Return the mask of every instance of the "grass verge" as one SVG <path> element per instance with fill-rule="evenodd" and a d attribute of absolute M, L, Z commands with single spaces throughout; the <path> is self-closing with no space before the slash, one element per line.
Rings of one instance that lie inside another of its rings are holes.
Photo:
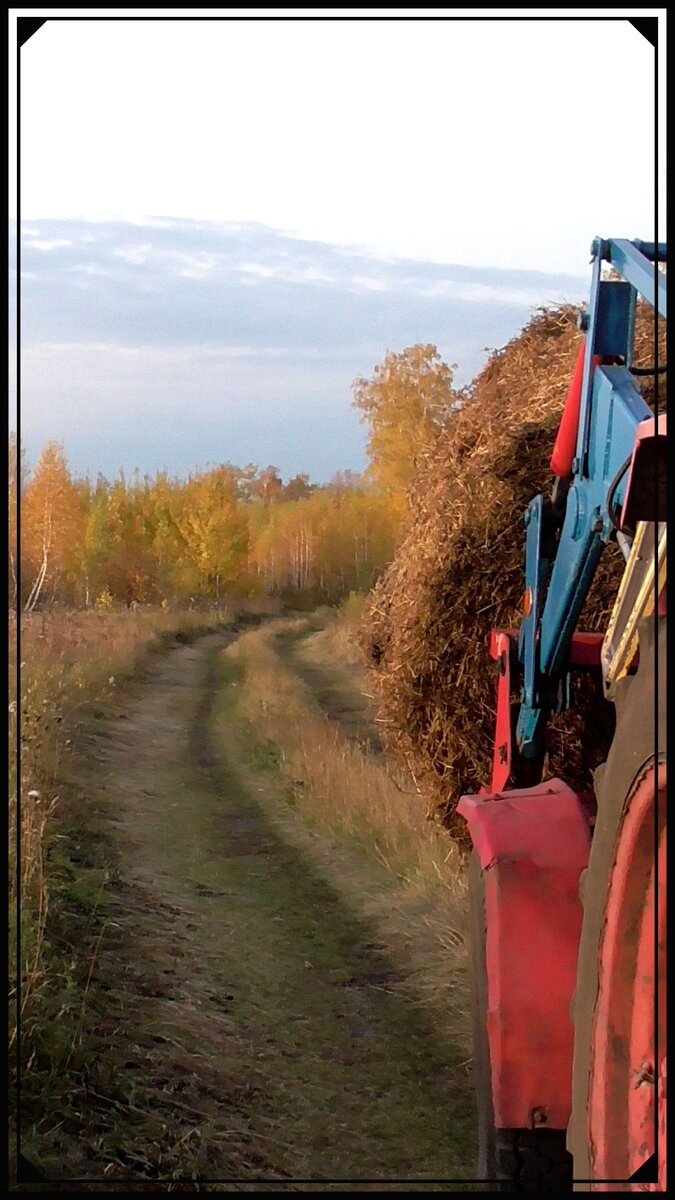
<path fill-rule="evenodd" d="M 232 622 L 233 613 L 173 612 L 159 609 L 46 613 L 22 617 L 18 631 L 16 621 L 10 619 L 9 662 L 9 1012 L 10 1085 L 13 1096 L 20 1071 L 23 1089 L 29 1089 L 40 1059 L 41 1087 L 45 1087 L 45 1075 L 68 1067 L 74 1046 L 62 1044 L 63 1015 L 77 1004 L 83 1013 L 96 954 L 96 940 L 77 946 L 63 932 L 73 914 L 78 925 L 88 922 L 90 931 L 98 927 L 106 875 L 99 848 L 104 834 L 92 809 L 89 829 L 73 830 L 68 808 L 78 792 L 78 759 L 86 749 L 89 725 L 105 714 L 121 685 L 139 671 L 148 658 L 177 642 L 186 642 L 208 629 Z M 90 955 L 82 977 L 82 955 Z M 16 692 L 17 664 L 20 677 L 20 695 Z M 21 1025 L 21 1045 L 16 1045 L 19 1020 Z"/>
<path fill-rule="evenodd" d="M 340 699 L 342 720 L 334 719 L 283 653 L 290 640 L 317 636 L 317 619 L 285 618 L 244 634 L 223 653 L 237 673 L 226 686 L 238 696 L 238 706 L 228 720 L 239 718 L 247 728 L 237 730 L 237 743 L 248 746 L 253 768 L 281 773 L 286 802 L 310 829 L 337 839 L 340 845 L 377 865 L 390 881 L 389 914 L 398 926 L 397 932 L 415 958 L 419 990 L 431 1006 L 446 1012 L 459 1043 L 469 1047 L 466 927 L 466 874 L 464 854 L 439 826 L 425 818 L 420 798 L 408 778 L 349 734 L 350 722 L 343 689 Z M 328 622 L 325 648 L 329 657 L 337 653 Z M 354 696 L 354 707 L 360 709 L 360 697 Z"/>

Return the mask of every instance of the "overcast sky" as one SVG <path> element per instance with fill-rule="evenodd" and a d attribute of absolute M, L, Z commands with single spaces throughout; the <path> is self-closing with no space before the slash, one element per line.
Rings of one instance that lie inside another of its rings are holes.
<path fill-rule="evenodd" d="M 399 20 L 169 20 L 165 9 L 160 21 L 48 21 L 21 51 L 21 176 L 23 345 L 22 426 L 30 456 L 48 436 L 62 439 L 77 470 L 114 472 L 118 466 L 183 470 L 210 460 L 270 462 L 323 479 L 341 467 L 362 468 L 364 432 L 350 406 L 350 383 L 391 351 L 419 341 L 433 342 L 467 379 L 485 358 L 484 347 L 502 344 L 524 323 L 533 305 L 584 296 L 592 236 L 653 237 L 653 49 L 627 21 Z"/>

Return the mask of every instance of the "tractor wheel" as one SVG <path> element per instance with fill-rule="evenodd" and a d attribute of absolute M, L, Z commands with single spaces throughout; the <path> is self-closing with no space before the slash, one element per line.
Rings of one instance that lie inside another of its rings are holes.
<path fill-rule="evenodd" d="M 492 1096 L 490 1053 L 487 1030 L 487 987 L 485 894 L 483 873 L 477 854 L 473 851 L 469 868 L 470 933 L 472 964 L 472 1006 L 474 1083 L 478 1115 L 478 1150 L 477 1181 L 485 1181 L 486 1191 L 570 1191 L 572 1175 L 571 1158 L 566 1149 L 564 1130 L 499 1129 L 495 1127 Z"/>
<path fill-rule="evenodd" d="M 573 1012 L 575 1031 L 572 1116 L 568 1136 L 577 1191 L 665 1190 L 665 1119 L 666 1047 L 665 1043 L 666 727 L 666 617 L 641 621 L 639 633 L 639 666 L 635 677 L 621 680 L 616 692 L 616 733 L 606 762 L 595 775 L 597 814 L 588 867 L 580 882 L 584 911 Z M 658 1149 L 658 1183 L 622 1184 Z"/>

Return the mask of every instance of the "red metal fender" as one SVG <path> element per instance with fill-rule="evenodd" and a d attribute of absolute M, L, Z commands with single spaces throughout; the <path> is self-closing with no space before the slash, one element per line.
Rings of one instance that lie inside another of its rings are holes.
<path fill-rule="evenodd" d="M 468 824 L 472 841 L 485 874 L 486 956 L 488 983 L 488 1026 L 495 1124 L 497 1128 L 567 1127 L 571 1112 L 573 1037 L 570 1004 L 575 987 L 582 912 L 579 896 L 579 876 L 588 863 L 590 836 L 588 814 L 579 796 L 560 780 L 554 778 L 532 788 L 462 797 L 457 808 Z"/>

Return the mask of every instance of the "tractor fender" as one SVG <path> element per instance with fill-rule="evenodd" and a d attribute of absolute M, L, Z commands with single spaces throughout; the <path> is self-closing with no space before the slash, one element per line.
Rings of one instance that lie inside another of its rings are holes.
<path fill-rule="evenodd" d="M 579 876 L 589 862 L 590 836 L 588 812 L 579 795 L 559 780 L 552 779 L 530 788 L 461 797 L 457 810 L 466 820 L 483 875 L 486 935 L 485 952 L 487 979 L 487 1025 L 495 1127 L 506 1129 L 546 1128 L 566 1129 L 571 1114 L 573 1037 L 570 1006 L 575 987 L 582 914 L 579 892 Z"/>

